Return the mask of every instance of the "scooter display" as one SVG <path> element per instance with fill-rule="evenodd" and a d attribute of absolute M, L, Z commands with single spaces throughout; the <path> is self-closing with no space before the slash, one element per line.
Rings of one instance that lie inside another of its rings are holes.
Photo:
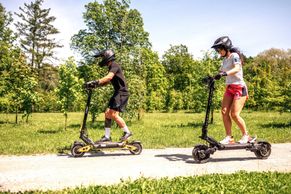
<path fill-rule="evenodd" d="M 88 94 L 86 105 L 83 121 L 80 131 L 80 139 L 84 141 L 83 142 L 79 141 L 75 141 L 72 145 L 71 148 L 71 152 L 72 156 L 77 157 L 81 157 L 87 152 L 94 151 L 98 151 L 106 149 L 116 149 L 129 150 L 130 153 L 134 155 L 139 155 L 142 151 L 142 145 L 140 141 L 131 141 L 127 140 L 119 142 L 95 142 L 91 139 L 89 138 L 86 125 L 88 113 L 89 113 L 89 109 L 93 90 L 92 88 L 86 88 L 87 96 Z"/>
<path fill-rule="evenodd" d="M 209 77 L 204 78 L 203 83 L 204 81 L 207 85 L 209 90 L 208 99 L 205 119 L 202 128 L 202 135 L 199 137 L 204 140 L 208 143 L 208 145 L 202 144 L 195 145 L 195 146 L 192 152 L 192 155 L 194 159 L 197 163 L 204 163 L 208 162 L 209 159 L 211 154 L 213 154 L 218 150 L 230 150 L 245 149 L 249 151 L 254 152 L 255 156 L 260 159 L 266 159 L 270 156 L 271 152 L 271 144 L 266 141 L 262 140 L 258 140 L 254 138 L 250 141 L 248 143 L 242 144 L 238 143 L 230 144 L 222 144 L 206 134 L 208 133 L 208 127 L 210 110 L 212 105 L 212 99 L 214 94 L 215 86 L 215 80 L 213 77 L 207 76 Z"/>

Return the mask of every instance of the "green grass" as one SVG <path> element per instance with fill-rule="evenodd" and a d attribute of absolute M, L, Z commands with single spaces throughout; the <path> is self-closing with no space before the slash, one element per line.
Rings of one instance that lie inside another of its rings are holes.
<path fill-rule="evenodd" d="M 241 172 L 228 175 L 215 174 L 200 176 L 168 178 L 158 179 L 141 178 L 134 181 L 124 181 L 119 184 L 111 186 L 95 186 L 44 192 L 38 191 L 31 191 L 25 193 L 290 193 L 291 187 L 291 173 L 266 172 L 262 173 L 252 172 L 253 173 Z M 0 155 L 15 155 L 68 152 L 73 141 L 78 139 L 80 124 L 82 120 L 83 113 L 70 113 L 69 116 L 67 131 L 63 129 L 64 125 L 64 116 L 60 113 L 34 113 L 27 124 L 24 121 L 17 125 L 13 124 L 15 115 L 0 114 Z M 202 123 L 204 119 L 204 114 L 202 114 L 180 112 L 176 113 L 146 113 L 141 121 L 136 121 L 128 124 L 134 134 L 134 138 L 142 141 L 144 148 L 183 147 L 190 147 L 203 141 L 199 139 Z M 278 143 L 291 142 L 291 113 L 263 112 L 252 112 L 244 111 L 242 115 L 251 134 L 255 134 L 260 138 L 265 139 L 272 143 Z M 224 129 L 219 112 L 215 112 L 214 124 L 209 125 L 209 134 L 218 140 L 224 137 Z M 101 114 L 95 124 L 88 123 L 89 133 L 90 137 L 94 140 L 100 138 L 104 134 L 103 125 L 103 117 Z M 113 140 L 118 140 L 123 131 L 115 127 L 112 131 Z M 241 135 L 239 130 L 234 124 L 233 133 L 236 139 L 239 139 Z"/>
<path fill-rule="evenodd" d="M 80 124 L 84 113 L 69 113 L 67 130 L 64 130 L 64 116 L 60 113 L 34 113 L 27 124 L 23 121 L 19 124 L 13 124 L 15 117 L 13 114 L 0 114 L 0 155 L 13 155 L 68 152 L 71 145 L 74 141 L 79 139 L 79 134 Z M 177 112 L 179 113 L 145 113 L 142 121 L 135 121 L 128 124 L 134 134 L 133 139 L 140 140 L 145 148 L 183 147 L 191 147 L 196 144 L 204 142 L 199 137 L 201 133 L 201 128 L 204 117 L 204 113 L 199 114 L 193 113 Z M 257 135 L 259 138 L 268 140 L 271 143 L 278 143 L 291 142 L 291 113 L 263 112 L 252 112 L 246 111 L 241 114 L 246 122 L 251 135 Z M 214 124 L 209 125 L 209 135 L 219 140 L 224 137 L 224 130 L 222 120 L 219 112 L 217 111 L 214 117 Z M 103 115 L 100 115 L 95 124 L 88 124 L 89 132 L 90 137 L 94 140 L 99 139 L 104 134 L 103 125 Z M 115 127 L 112 130 L 112 136 L 113 140 L 118 140 L 122 133 L 122 130 Z M 234 124 L 233 131 L 236 141 L 241 137 L 240 131 Z"/>
<path fill-rule="evenodd" d="M 214 194 L 226 194 L 228 193 L 245 194 L 249 193 L 254 194 L 275 193 L 286 194 L 291 192 L 291 173 L 266 172 L 266 173 L 253 172 L 249 173 L 242 171 L 237 173 L 226 175 L 228 174 L 213 174 L 201 176 L 183 177 L 176 177 L 172 179 L 164 178 L 158 180 L 147 178 L 141 178 L 134 181 L 124 181 L 119 184 L 110 186 L 99 186 L 81 187 L 73 189 L 67 189 L 59 191 L 51 191 L 43 192 L 39 191 L 25 193 L 70 193 L 79 194 L 96 193 L 100 194 L 104 193 L 119 194 L 125 194 L 129 193 L 136 194 L 168 193 L 170 194 L 174 193 L 177 194 L 181 193 L 186 194 L 188 193 L 195 194 L 209 193 Z"/>

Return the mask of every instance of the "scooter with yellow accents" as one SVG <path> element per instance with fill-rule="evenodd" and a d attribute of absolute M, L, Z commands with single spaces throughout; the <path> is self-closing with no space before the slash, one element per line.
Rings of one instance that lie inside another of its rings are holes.
<path fill-rule="evenodd" d="M 244 149 L 253 152 L 258 159 L 266 159 L 270 156 L 271 152 L 271 144 L 268 142 L 264 140 L 259 140 L 258 141 L 256 137 L 254 137 L 246 143 L 240 144 L 241 143 L 226 144 L 222 144 L 213 138 L 209 136 L 208 135 L 208 130 L 209 116 L 212 103 L 212 99 L 214 94 L 215 84 L 215 80 L 214 78 L 209 76 L 209 77 L 204 78 L 203 82 L 207 85 L 209 90 L 207 107 L 206 110 L 206 114 L 204 122 L 202 129 L 202 135 L 199 137 L 204 140 L 208 143 L 208 145 L 202 144 L 195 145 L 192 152 L 193 159 L 198 163 L 204 163 L 208 162 L 209 159 L 211 154 L 213 154 L 218 150 L 233 150 Z"/>
<path fill-rule="evenodd" d="M 85 88 L 88 96 L 87 99 L 85 111 L 82 125 L 80 131 L 80 139 L 83 141 L 76 141 L 72 144 L 71 148 L 71 152 L 72 156 L 76 157 L 80 157 L 84 156 L 85 153 L 93 151 L 99 151 L 107 149 L 115 149 L 128 150 L 131 154 L 135 155 L 139 155 L 142 151 L 143 147 L 140 141 L 131 141 L 128 139 L 124 141 L 118 142 L 95 142 L 91 139 L 89 138 L 86 125 L 87 117 L 88 116 L 91 99 L 93 88 Z"/>

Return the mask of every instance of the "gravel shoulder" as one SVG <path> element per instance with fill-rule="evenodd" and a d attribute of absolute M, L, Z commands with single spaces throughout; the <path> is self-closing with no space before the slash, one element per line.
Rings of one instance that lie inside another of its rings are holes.
<path fill-rule="evenodd" d="M 204 164 L 196 164 L 192 158 L 192 148 L 144 149 L 141 155 L 132 155 L 127 151 L 103 152 L 91 154 L 87 154 L 81 158 L 74 158 L 68 155 L 45 155 L 23 156 L 0 156 L 0 191 L 11 191 L 13 192 L 31 190 L 57 190 L 72 187 L 95 185 L 105 185 L 116 184 L 123 180 L 133 180 L 142 177 L 160 178 L 165 177 L 188 176 L 200 175 L 214 173 L 233 173 L 241 170 L 250 171 L 268 171 L 291 172 L 291 142 L 284 144 L 272 144 L 272 152 L 269 158 L 265 160 L 256 159 L 254 153 L 243 150 L 218 151 L 212 155 L 210 161 Z"/>

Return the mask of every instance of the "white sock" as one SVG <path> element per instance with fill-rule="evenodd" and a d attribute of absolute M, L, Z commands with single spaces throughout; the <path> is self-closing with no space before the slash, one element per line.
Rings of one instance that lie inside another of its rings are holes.
<path fill-rule="evenodd" d="M 110 138 L 110 128 L 105 128 L 105 137 Z"/>
<path fill-rule="evenodd" d="M 127 126 L 123 127 L 125 128 L 122 128 L 123 131 L 127 133 L 131 133 L 130 132 Z"/>

